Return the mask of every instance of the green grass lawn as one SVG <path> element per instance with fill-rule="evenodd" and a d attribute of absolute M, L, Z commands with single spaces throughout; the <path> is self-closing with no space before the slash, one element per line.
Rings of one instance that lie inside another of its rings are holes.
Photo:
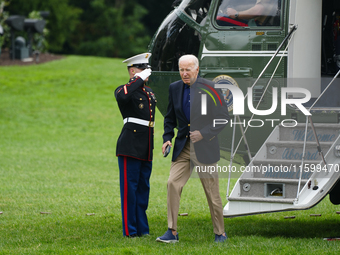
<path fill-rule="evenodd" d="M 324 241 L 323 237 L 340 236 L 340 215 L 335 213 L 340 208 L 331 204 L 327 198 L 311 210 L 268 214 L 225 219 L 226 231 L 229 237 L 228 242 L 215 244 L 213 230 L 208 207 L 199 179 L 191 178 L 184 189 L 181 201 L 180 212 L 190 214 L 186 217 L 180 217 L 178 221 L 180 242 L 176 244 L 164 244 L 155 242 L 156 237 L 161 235 L 167 230 L 166 186 L 170 165 L 170 157 L 164 159 L 161 155 L 163 118 L 160 112 L 156 114 L 154 164 L 151 179 L 151 190 L 148 214 L 151 236 L 131 239 L 122 237 L 119 185 L 119 174 L 115 152 L 116 141 L 123 124 L 113 93 L 116 87 L 127 82 L 128 78 L 126 68 L 121 59 L 111 59 L 75 56 L 45 64 L 22 67 L 0 67 L 0 213 L 0 254 L 219 254 L 336 254 L 339 250 L 340 241 Z M 228 180 L 221 177 L 220 183 L 223 205 L 227 202 L 225 198 Z M 313 213 L 321 213 L 322 217 L 309 217 Z M 296 219 L 284 219 L 284 216 L 296 215 Z"/>

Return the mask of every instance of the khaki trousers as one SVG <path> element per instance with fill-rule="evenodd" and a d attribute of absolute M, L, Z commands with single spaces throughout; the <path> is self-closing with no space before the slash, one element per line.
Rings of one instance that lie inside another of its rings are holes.
<path fill-rule="evenodd" d="M 170 174 L 167 185 L 167 197 L 168 219 L 168 228 L 177 231 L 177 221 L 181 194 L 184 186 L 190 177 L 192 172 L 193 166 L 216 166 L 216 163 L 207 165 L 199 162 L 196 157 L 193 144 L 188 140 L 184 148 L 176 160 L 171 163 Z M 220 235 L 224 233 L 224 223 L 222 201 L 219 192 L 219 181 L 217 172 L 211 174 L 209 173 L 202 173 L 198 172 L 202 184 L 204 189 L 210 210 L 213 225 L 214 233 Z"/>

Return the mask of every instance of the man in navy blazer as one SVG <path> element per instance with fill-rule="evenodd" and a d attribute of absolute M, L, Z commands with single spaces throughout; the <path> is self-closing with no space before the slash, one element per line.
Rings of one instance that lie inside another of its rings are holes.
<path fill-rule="evenodd" d="M 199 68 L 198 59 L 193 55 L 184 55 L 179 60 L 179 70 L 182 80 L 170 84 L 169 91 L 169 101 L 166 115 L 164 119 L 164 129 L 162 150 L 164 154 L 167 146 L 172 146 L 172 139 L 174 136 L 174 130 L 177 126 L 178 130 L 173 151 L 171 168 L 167 186 L 168 229 L 164 235 L 156 239 L 156 241 L 168 243 L 173 243 L 179 241 L 177 230 L 177 219 L 181 193 L 192 172 L 193 168 L 198 169 L 217 169 L 217 162 L 220 158 L 220 150 L 217 136 L 226 125 L 215 125 L 214 120 L 218 119 L 229 120 L 228 108 L 223 98 L 221 91 L 214 88 L 214 83 L 198 76 Z M 219 183 L 217 171 L 197 171 L 205 192 L 209 206 L 215 235 L 215 242 L 223 242 L 227 239 L 224 228 L 223 211 L 221 198 L 219 194 Z"/>

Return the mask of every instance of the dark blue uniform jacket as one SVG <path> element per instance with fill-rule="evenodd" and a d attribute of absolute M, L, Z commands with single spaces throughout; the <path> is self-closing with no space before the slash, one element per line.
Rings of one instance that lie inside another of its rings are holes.
<path fill-rule="evenodd" d="M 126 156 L 142 160 L 152 161 L 154 144 L 153 139 L 154 128 L 151 126 L 154 122 L 155 114 L 156 99 L 154 94 L 150 88 L 145 86 L 143 80 L 138 77 L 134 77 L 126 84 L 118 87 L 115 92 L 115 96 L 123 119 L 128 117 L 132 117 L 148 121 L 150 122 L 150 126 L 146 126 L 133 123 L 126 123 L 123 127 L 117 142 L 116 153 L 117 156 Z"/>

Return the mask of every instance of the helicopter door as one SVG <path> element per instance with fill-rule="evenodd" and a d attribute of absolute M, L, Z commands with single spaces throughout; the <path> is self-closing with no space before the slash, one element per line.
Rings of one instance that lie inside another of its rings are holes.
<path fill-rule="evenodd" d="M 321 69 L 322 75 L 330 76 L 333 77 L 340 67 L 340 1 L 336 0 L 328 1 L 330 0 L 324 0 L 322 4 L 322 60 Z"/>
<path fill-rule="evenodd" d="M 317 0 L 313 1 L 307 0 L 291 0 L 290 4 L 289 19 L 289 24 L 293 24 L 299 26 L 293 37 L 288 50 L 288 77 L 289 81 L 287 85 L 289 87 L 293 87 L 304 88 L 310 91 L 312 97 L 315 98 L 319 96 L 321 92 L 321 67 L 321 50 L 322 0 Z M 294 97 L 300 95 L 293 95 Z"/>

